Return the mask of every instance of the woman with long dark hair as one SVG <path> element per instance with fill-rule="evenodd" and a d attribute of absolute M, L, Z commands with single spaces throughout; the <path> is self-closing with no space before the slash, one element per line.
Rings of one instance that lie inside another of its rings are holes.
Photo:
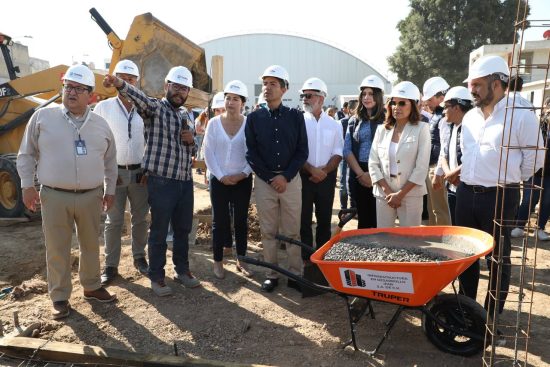
<path fill-rule="evenodd" d="M 350 195 L 357 205 L 358 229 L 365 228 L 376 228 L 376 203 L 373 193 L 373 186 L 368 167 L 370 150 L 377 127 L 384 121 L 384 83 L 377 75 L 370 75 L 363 80 L 359 88 L 360 92 L 358 98 L 359 104 L 353 117 L 349 118 L 348 129 L 345 139 L 343 154 L 350 168 L 349 175 L 349 187 Z"/>

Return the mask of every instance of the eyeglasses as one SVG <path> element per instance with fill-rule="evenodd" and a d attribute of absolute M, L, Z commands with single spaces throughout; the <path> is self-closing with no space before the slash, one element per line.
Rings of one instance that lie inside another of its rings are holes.
<path fill-rule="evenodd" d="M 169 84 L 172 88 L 174 91 L 179 92 L 185 91 L 189 91 L 190 88 L 187 86 L 175 83 L 169 83 Z"/>
<path fill-rule="evenodd" d="M 89 90 L 89 88 L 85 87 L 78 86 L 64 85 L 63 86 L 64 91 L 66 94 L 70 94 L 73 90 L 74 91 L 79 95 Z"/>
<path fill-rule="evenodd" d="M 300 99 L 309 99 L 313 97 L 314 96 L 323 96 L 322 94 L 318 93 L 308 93 L 306 94 L 300 94 Z"/>
<path fill-rule="evenodd" d="M 392 107 L 398 105 L 396 106 L 403 107 L 407 105 L 407 102 L 405 101 L 398 101 L 400 102 L 391 101 L 388 105 Z"/>

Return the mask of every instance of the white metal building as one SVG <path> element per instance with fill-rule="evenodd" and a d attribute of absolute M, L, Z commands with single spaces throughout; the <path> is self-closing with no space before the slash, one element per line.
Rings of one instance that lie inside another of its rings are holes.
<path fill-rule="evenodd" d="M 268 33 L 256 33 L 223 37 L 200 44 L 206 51 L 206 59 L 210 60 L 213 55 L 222 55 L 224 64 L 223 75 L 224 85 L 231 80 L 238 79 L 244 82 L 249 90 L 250 101 L 246 105 L 252 105 L 252 95 L 255 103 L 261 91 L 261 82 L 258 78 L 268 66 L 275 64 L 285 67 L 289 71 L 290 84 L 289 91 L 283 96 L 285 105 L 295 107 L 299 105 L 299 91 L 304 81 L 311 77 L 319 77 L 328 85 L 328 95 L 325 101 L 325 105 L 339 105 L 339 95 L 358 94 L 358 86 L 364 77 L 371 74 L 379 75 L 386 83 L 386 92 L 391 91 L 391 84 L 385 77 L 364 61 L 346 51 L 322 42 L 298 36 Z"/>

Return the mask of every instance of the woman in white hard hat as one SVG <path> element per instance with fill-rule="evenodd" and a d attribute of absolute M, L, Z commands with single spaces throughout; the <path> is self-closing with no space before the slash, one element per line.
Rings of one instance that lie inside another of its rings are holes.
<path fill-rule="evenodd" d="M 393 88 L 388 108 L 388 115 L 383 125 L 377 128 L 369 158 L 369 171 L 374 185 L 373 192 L 376 198 L 377 224 L 379 228 L 395 226 L 395 218 L 399 217 L 400 226 L 420 226 L 423 203 L 423 197 L 427 192 L 425 181 L 429 166 L 430 150 L 430 133 L 428 124 L 420 121 L 421 117 L 417 103 L 420 97 L 420 93 L 417 87 L 411 82 L 405 81 L 398 84 Z"/>
<path fill-rule="evenodd" d="M 348 120 L 348 130 L 345 137 L 343 154 L 350 168 L 349 175 L 349 189 L 352 200 L 356 203 L 358 219 L 358 229 L 365 228 L 376 228 L 376 202 L 372 192 L 373 187 L 368 165 L 370 152 L 374 135 L 378 126 L 384 121 L 384 83 L 377 75 L 370 75 L 363 80 L 359 88 L 360 92 L 358 97 L 359 103 L 354 115 Z"/>
<path fill-rule="evenodd" d="M 230 206 L 233 211 L 233 215 L 236 249 L 237 255 L 246 255 L 247 245 L 247 224 L 248 210 L 252 187 L 252 171 L 246 160 L 246 145 L 244 129 L 247 118 L 242 114 L 242 110 L 248 96 L 247 87 L 240 81 L 236 80 L 228 83 L 224 88 L 225 102 L 225 112 L 211 119 L 207 126 L 204 141 L 204 151 L 205 161 L 210 173 L 210 193 L 213 216 L 213 240 L 214 274 L 219 280 L 225 277 L 223 262 L 223 247 L 229 239 L 232 243 Z M 248 277 L 252 277 L 252 272 L 245 263 L 241 263 L 237 260 L 236 266 L 238 270 Z"/>

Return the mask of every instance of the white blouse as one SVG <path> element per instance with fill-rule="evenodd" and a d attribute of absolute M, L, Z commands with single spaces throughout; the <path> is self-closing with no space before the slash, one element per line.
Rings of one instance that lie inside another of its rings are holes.
<path fill-rule="evenodd" d="M 224 129 L 221 120 L 221 116 L 216 116 L 208 122 L 203 143 L 205 162 L 208 169 L 219 181 L 224 176 L 242 173 L 249 175 L 252 171 L 246 159 L 246 145 L 245 132 L 246 117 L 237 133 L 231 138 Z"/>

